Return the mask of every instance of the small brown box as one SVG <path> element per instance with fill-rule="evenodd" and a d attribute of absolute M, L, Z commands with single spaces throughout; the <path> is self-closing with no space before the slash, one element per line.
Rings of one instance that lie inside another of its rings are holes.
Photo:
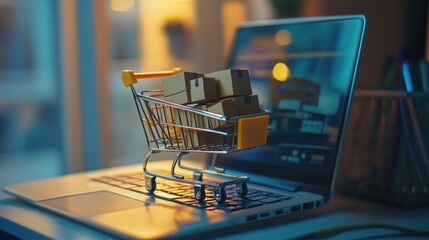
<path fill-rule="evenodd" d="M 205 146 L 210 147 L 220 145 L 224 144 L 223 143 L 223 137 L 225 136 L 218 134 L 209 132 L 200 131 L 198 134 L 199 142 L 201 146 Z"/>
<path fill-rule="evenodd" d="M 182 126 L 197 127 L 197 118 L 199 116 L 194 113 L 187 111 L 179 109 L 174 109 L 174 123 Z"/>
<path fill-rule="evenodd" d="M 234 97 L 233 99 L 236 104 L 238 113 L 238 115 L 242 115 L 255 114 L 260 112 L 260 109 L 258 97 L 257 95 L 251 95 L 249 96 Z"/>
<path fill-rule="evenodd" d="M 212 105 L 207 108 L 208 111 L 214 113 L 229 117 L 238 115 L 238 112 L 237 107 L 235 101 L 231 98 L 227 98 L 229 99 L 224 99 Z"/>
<path fill-rule="evenodd" d="M 205 111 L 207 111 L 207 105 L 199 105 L 195 106 L 195 108 Z"/>
<path fill-rule="evenodd" d="M 164 99 L 168 101 L 180 104 L 187 104 L 191 102 L 190 91 L 188 90 L 184 90 L 186 91 L 179 92 L 175 94 L 169 95 L 164 95 Z"/>
<path fill-rule="evenodd" d="M 189 149 L 196 149 L 204 147 L 212 147 L 214 146 L 223 144 L 223 137 L 222 135 L 209 132 L 192 130 L 184 130 L 184 134 L 182 138 L 183 143 L 184 147 L 188 148 Z"/>
<path fill-rule="evenodd" d="M 190 91 L 190 80 L 195 79 L 203 75 L 201 74 L 200 74 L 192 72 L 180 72 L 178 73 L 173 75 L 162 79 L 163 90 L 164 96 L 168 96 L 182 92 L 186 90 Z"/>
<path fill-rule="evenodd" d="M 201 145 L 200 141 L 198 137 L 198 131 L 193 129 L 182 129 L 181 135 L 182 137 L 182 145 L 188 149 L 194 149 L 200 146 Z"/>
<path fill-rule="evenodd" d="M 237 96 L 251 95 L 252 93 L 250 79 L 248 70 L 228 69 L 229 70 L 224 70 L 206 74 L 203 76 L 215 78 L 217 82 L 218 94 L 219 98 L 224 98 L 228 97 Z"/>
<path fill-rule="evenodd" d="M 200 128 L 211 129 L 213 129 L 222 125 L 222 121 L 220 121 L 216 119 L 205 116 L 200 115 L 198 119 L 198 123 Z M 198 105 L 194 107 L 204 111 L 208 111 L 208 109 L 207 105 Z"/>
<path fill-rule="evenodd" d="M 214 78 L 204 77 L 200 77 L 198 78 L 190 81 L 191 101 L 194 102 L 200 103 L 204 103 L 212 101 L 216 101 L 218 99 L 217 86 L 216 81 Z"/>

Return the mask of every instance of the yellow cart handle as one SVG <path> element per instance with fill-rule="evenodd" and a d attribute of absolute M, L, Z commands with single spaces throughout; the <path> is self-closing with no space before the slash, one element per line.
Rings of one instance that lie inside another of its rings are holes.
<path fill-rule="evenodd" d="M 137 79 L 150 78 L 163 77 L 170 76 L 183 71 L 181 68 L 174 68 L 174 69 L 167 71 L 159 71 L 151 72 L 139 73 L 135 73 L 131 70 L 123 70 L 121 74 L 121 76 L 124 86 L 127 87 L 131 86 L 133 84 L 137 83 Z"/>

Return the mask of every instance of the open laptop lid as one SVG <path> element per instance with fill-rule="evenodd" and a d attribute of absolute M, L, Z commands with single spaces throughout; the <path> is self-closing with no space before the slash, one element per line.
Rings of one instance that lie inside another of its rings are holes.
<path fill-rule="evenodd" d="M 237 29 L 235 39 L 229 61 L 229 68 L 250 69 L 253 93 L 259 95 L 260 106 L 271 111 L 268 146 L 251 150 L 220 156 L 218 162 L 220 166 L 257 175 L 302 183 L 324 189 L 329 193 L 332 192 L 339 160 L 355 83 L 355 78 L 363 40 L 366 21 L 364 15 L 349 16 L 305 18 L 274 20 L 250 23 L 241 26 Z"/>

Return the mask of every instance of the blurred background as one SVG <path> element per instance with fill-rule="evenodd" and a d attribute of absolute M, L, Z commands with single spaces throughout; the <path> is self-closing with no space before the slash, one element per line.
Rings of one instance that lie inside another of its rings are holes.
<path fill-rule="evenodd" d="M 204 73 L 225 68 L 229 48 L 234 36 L 235 27 L 243 21 L 282 18 L 350 14 L 365 14 L 368 19 L 368 27 L 357 84 L 358 89 L 375 89 L 379 87 L 387 60 L 400 54 L 409 59 L 427 58 L 427 26 L 428 2 L 421 0 L 409 1 L 405 0 L 355 1 L 327 0 L 223 0 L 214 1 L 194 0 L 48 0 L 29 1 L 24 0 L 0 0 L 0 187 L 14 183 L 55 176 L 68 173 L 141 162 L 147 150 L 143 134 L 130 91 L 121 84 L 120 73 L 122 69 L 131 69 L 136 72 L 162 70 L 178 67 L 192 71 Z M 144 82 L 143 87 L 150 89 L 160 87 L 158 81 Z"/>

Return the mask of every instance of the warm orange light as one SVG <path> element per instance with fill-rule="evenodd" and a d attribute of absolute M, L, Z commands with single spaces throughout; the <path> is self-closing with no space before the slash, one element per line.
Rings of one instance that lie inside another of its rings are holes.
<path fill-rule="evenodd" d="M 133 0 L 111 0 L 111 9 L 115 11 L 124 12 L 129 11 L 134 5 L 135 1 Z"/>
<path fill-rule="evenodd" d="M 292 41 L 292 37 L 291 33 L 287 30 L 280 30 L 275 34 L 274 39 L 275 43 L 281 46 L 289 45 Z"/>
<path fill-rule="evenodd" d="M 272 71 L 272 74 L 275 80 L 280 81 L 286 81 L 290 76 L 290 70 L 286 64 L 282 63 L 276 63 Z"/>

